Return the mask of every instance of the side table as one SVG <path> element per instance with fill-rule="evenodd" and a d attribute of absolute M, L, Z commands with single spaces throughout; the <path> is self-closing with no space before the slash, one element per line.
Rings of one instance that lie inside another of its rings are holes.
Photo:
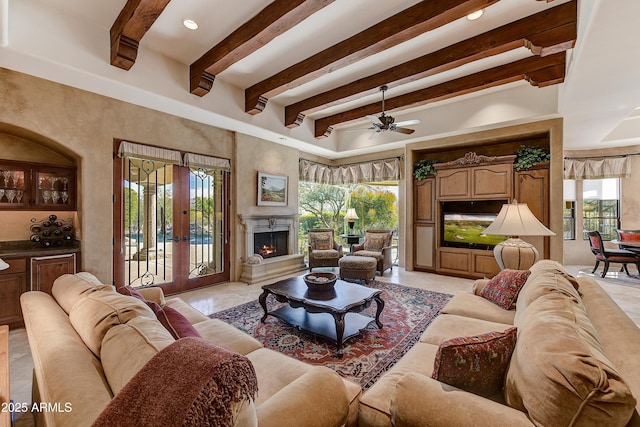
<path fill-rule="evenodd" d="M 346 234 L 342 234 L 338 236 L 340 237 L 346 240 L 346 241 L 349 246 L 349 252 L 352 253 L 351 247 L 355 244 L 359 244 L 360 243 L 360 239 L 364 237 L 365 236 L 359 235 Z"/>

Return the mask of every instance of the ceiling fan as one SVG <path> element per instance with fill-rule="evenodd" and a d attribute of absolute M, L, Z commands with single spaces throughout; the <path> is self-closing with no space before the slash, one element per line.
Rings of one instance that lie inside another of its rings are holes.
<path fill-rule="evenodd" d="M 421 121 L 417 119 L 404 121 L 396 123 L 394 117 L 385 114 L 385 100 L 384 96 L 385 92 L 388 88 L 385 84 L 378 89 L 382 92 L 382 112 L 380 116 L 367 115 L 366 117 L 372 122 L 372 127 L 355 129 L 348 129 L 351 130 L 374 130 L 375 132 L 368 139 L 374 139 L 382 133 L 386 131 L 390 131 L 405 134 L 412 134 L 416 130 L 403 127 L 421 123 Z"/>

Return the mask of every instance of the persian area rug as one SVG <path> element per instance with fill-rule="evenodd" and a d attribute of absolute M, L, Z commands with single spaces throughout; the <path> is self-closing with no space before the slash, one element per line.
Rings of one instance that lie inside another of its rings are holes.
<path fill-rule="evenodd" d="M 427 327 L 449 300 L 451 295 L 389 283 L 376 281 L 367 286 L 383 290 L 381 296 L 385 304 L 380 320 L 384 327 L 379 330 L 374 321 L 359 334 L 345 341 L 342 359 L 336 357 L 336 344 L 325 338 L 298 329 L 272 316 L 268 316 L 264 324 L 259 321 L 264 312 L 257 301 L 249 302 L 211 315 L 210 317 L 220 319 L 255 337 L 266 347 L 285 354 L 308 363 L 327 366 L 342 376 L 360 384 L 364 390 L 370 387 L 380 376 L 394 365 L 416 342 Z M 271 295 L 267 301 L 269 311 L 274 311 L 280 304 Z M 376 306 L 375 302 L 361 313 L 374 319 Z"/>

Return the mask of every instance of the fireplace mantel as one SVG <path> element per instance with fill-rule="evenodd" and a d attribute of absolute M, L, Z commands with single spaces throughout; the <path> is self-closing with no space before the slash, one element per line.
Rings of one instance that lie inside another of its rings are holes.
<path fill-rule="evenodd" d="M 268 215 L 246 214 L 237 214 L 244 229 L 244 244 L 243 269 L 240 281 L 252 283 L 307 269 L 304 260 L 304 255 L 298 253 L 298 214 L 274 214 Z M 250 264 L 246 261 L 253 256 L 254 240 L 254 233 L 270 232 L 273 231 L 288 231 L 288 255 L 266 259 L 258 264 Z"/>

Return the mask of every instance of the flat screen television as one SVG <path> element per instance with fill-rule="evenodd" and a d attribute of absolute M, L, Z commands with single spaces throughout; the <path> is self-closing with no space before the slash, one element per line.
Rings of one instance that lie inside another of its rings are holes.
<path fill-rule="evenodd" d="M 442 208 L 442 216 L 441 245 L 451 247 L 463 247 L 477 249 L 492 249 L 497 244 L 507 239 L 508 236 L 487 235 L 483 234 L 484 230 L 496 219 L 504 201 L 470 201 L 468 202 L 444 202 Z"/>

